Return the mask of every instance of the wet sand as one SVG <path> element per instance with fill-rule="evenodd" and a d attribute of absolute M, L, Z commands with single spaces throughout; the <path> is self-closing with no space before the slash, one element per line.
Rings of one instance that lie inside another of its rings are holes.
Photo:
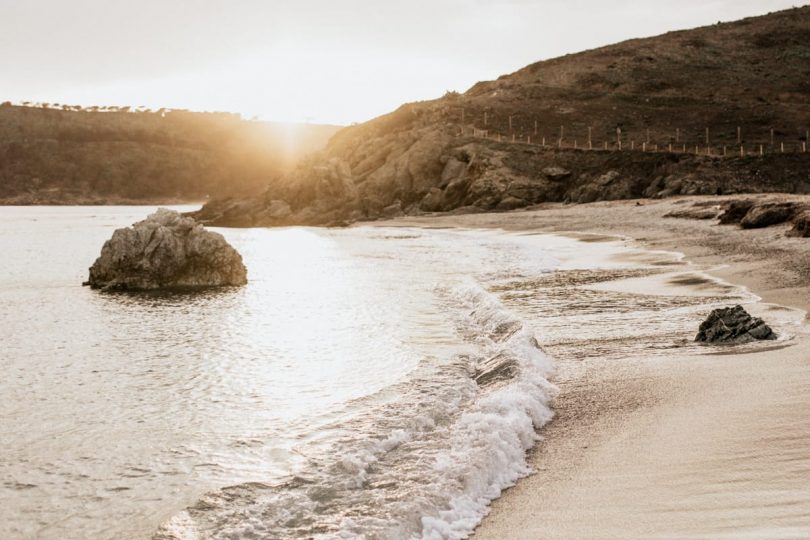
<path fill-rule="evenodd" d="M 529 457 L 535 473 L 504 493 L 476 531 L 474 538 L 810 538 L 810 387 L 810 334 L 806 324 L 794 327 L 791 341 L 766 348 L 717 348 L 717 354 L 678 353 L 576 361 L 557 356 L 555 383 L 561 390 L 554 403 L 556 419 L 540 432 L 542 438 Z M 528 211 L 402 220 L 409 225 L 487 227 L 572 234 L 591 233 L 627 236 L 629 243 L 649 249 L 683 252 L 692 268 L 743 286 L 764 299 L 755 309 L 766 320 L 783 316 L 782 305 L 806 311 L 810 308 L 810 239 L 785 238 L 786 225 L 748 231 L 710 221 L 664 218 L 663 214 L 704 200 L 708 205 L 724 199 L 706 197 L 657 201 L 625 201 L 573 206 L 549 205 Z M 688 277 L 673 285 L 655 276 L 603 285 L 645 294 L 670 294 L 669 286 L 698 290 L 706 284 Z"/>

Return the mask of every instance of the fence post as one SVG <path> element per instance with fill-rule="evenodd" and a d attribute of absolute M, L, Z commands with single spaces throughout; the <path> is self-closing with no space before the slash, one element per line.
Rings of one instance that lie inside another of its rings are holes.
<path fill-rule="evenodd" d="M 513 125 L 512 120 L 513 116 L 511 115 L 509 115 L 508 119 L 509 125 L 509 127 L 510 133 L 513 129 Z"/>
<path fill-rule="evenodd" d="M 576 138 L 574 141 L 574 149 L 577 149 L 578 148 L 578 144 Z"/>
<path fill-rule="evenodd" d="M 682 153 L 686 153 L 686 146 L 687 145 L 683 144 L 682 151 Z"/>
<path fill-rule="evenodd" d="M 740 149 L 740 157 L 744 157 L 745 156 L 744 152 L 744 148 L 741 144 Z"/>
<path fill-rule="evenodd" d="M 634 150 L 634 140 L 631 140 L 631 150 Z"/>
<path fill-rule="evenodd" d="M 699 155 L 699 148 L 697 144 L 695 147 L 695 155 Z"/>
<path fill-rule="evenodd" d="M 544 136 L 542 139 L 542 147 L 545 147 L 546 145 L 546 140 Z"/>
<path fill-rule="evenodd" d="M 528 134 L 527 137 L 527 144 L 531 144 L 531 138 Z"/>
<path fill-rule="evenodd" d="M 759 152 L 760 156 L 763 156 L 763 145 L 760 144 L 759 147 Z"/>
<path fill-rule="evenodd" d="M 516 134 L 512 133 L 512 141 L 514 144 L 515 140 L 515 135 Z"/>
<path fill-rule="evenodd" d="M 588 128 L 588 138 L 589 146 L 591 145 L 592 137 L 592 128 L 590 125 Z"/>
<path fill-rule="evenodd" d="M 485 110 L 484 115 L 484 124 L 485 126 L 488 125 L 488 114 Z"/>
<path fill-rule="evenodd" d="M 534 134 L 537 135 L 538 131 L 538 123 L 536 119 L 534 122 Z"/>
<path fill-rule="evenodd" d="M 672 153 L 672 143 L 669 143 L 668 148 L 668 152 L 671 153 Z"/>
<path fill-rule="evenodd" d="M 608 148 L 608 144 L 606 140 L 604 143 L 604 149 L 607 150 Z"/>
<path fill-rule="evenodd" d="M 642 145 L 642 152 L 646 152 L 646 148 L 647 142 L 643 142 Z"/>
<path fill-rule="evenodd" d="M 780 149 L 781 153 L 784 153 L 784 142 L 781 142 L 780 145 Z"/>
<path fill-rule="evenodd" d="M 726 147 L 724 144 L 723 149 L 723 156 L 725 157 L 727 154 Z"/>
<path fill-rule="evenodd" d="M 802 149 L 803 153 L 806 153 L 807 149 L 807 143 L 805 140 L 802 144 Z"/>

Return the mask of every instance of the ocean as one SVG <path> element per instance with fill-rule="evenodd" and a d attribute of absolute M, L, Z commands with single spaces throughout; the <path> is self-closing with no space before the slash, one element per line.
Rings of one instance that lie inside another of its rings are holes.
<path fill-rule="evenodd" d="M 714 305 L 757 300 L 747 292 L 693 273 L 677 254 L 641 252 L 620 239 L 591 239 L 505 231 L 373 226 L 345 228 L 216 229 L 244 256 L 249 282 L 246 287 L 194 292 L 104 293 L 80 286 L 105 240 L 118 228 L 139 220 L 155 209 L 146 207 L 7 207 L 0 210 L 0 384 L 0 537 L 56 539 L 337 538 L 467 538 L 496 496 L 530 471 L 525 454 L 538 442 L 537 430 L 552 419 L 554 363 L 666 353 L 674 348 L 689 347 L 699 320 Z M 674 274 L 693 278 L 667 281 L 664 294 L 643 290 L 641 281 Z"/>

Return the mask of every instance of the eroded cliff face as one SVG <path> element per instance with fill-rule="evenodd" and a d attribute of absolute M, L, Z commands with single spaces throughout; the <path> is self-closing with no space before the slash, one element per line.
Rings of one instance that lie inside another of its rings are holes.
<path fill-rule="evenodd" d="M 225 226 L 336 225 L 359 221 L 436 212 L 506 211 L 545 202 L 585 203 L 604 200 L 682 195 L 770 192 L 810 193 L 810 154 L 752 156 L 743 158 L 727 158 L 682 154 L 604 151 L 560 150 L 453 135 L 450 129 L 424 128 L 369 140 L 343 156 L 326 154 L 312 159 L 257 198 L 214 200 L 192 216 L 204 223 Z"/>

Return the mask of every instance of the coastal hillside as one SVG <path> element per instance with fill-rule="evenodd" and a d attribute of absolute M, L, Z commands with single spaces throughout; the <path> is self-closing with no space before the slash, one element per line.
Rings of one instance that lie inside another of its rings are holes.
<path fill-rule="evenodd" d="M 129 108 L 84 108 L 54 104 L 19 106 L 7 102 L 0 105 L 0 204 L 75 204 L 161 201 L 166 202 L 188 202 L 202 200 L 210 194 L 246 195 L 262 191 L 272 179 L 290 170 L 304 154 L 322 149 L 339 127 L 324 125 L 293 125 L 242 120 L 239 115 L 224 113 L 202 113 L 172 110 L 133 110 Z"/>
<path fill-rule="evenodd" d="M 303 223 L 322 224 L 441 211 L 467 212 L 511 209 L 547 201 L 589 202 L 597 200 L 674 195 L 772 191 L 810 192 L 810 154 L 807 149 L 810 126 L 810 6 L 627 42 L 538 62 L 494 81 L 479 82 L 463 94 L 449 92 L 440 99 L 403 105 L 394 112 L 338 132 L 321 155 L 307 160 L 271 185 L 261 197 L 219 198 L 196 215 L 209 223 L 237 226 Z"/>

